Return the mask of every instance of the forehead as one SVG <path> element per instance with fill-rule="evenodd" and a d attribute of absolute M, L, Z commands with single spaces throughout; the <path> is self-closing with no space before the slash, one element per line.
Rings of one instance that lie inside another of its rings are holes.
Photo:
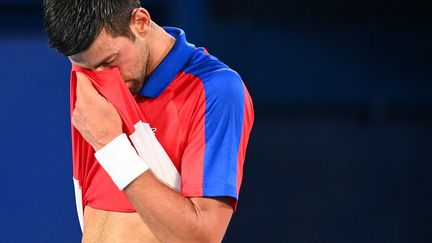
<path fill-rule="evenodd" d="M 95 40 L 90 47 L 90 48 L 82 52 L 69 56 L 69 58 L 73 63 L 85 68 L 89 68 L 93 67 L 101 62 L 110 55 L 111 55 L 117 52 L 118 44 L 118 38 L 114 38 L 109 35 L 105 30 L 102 30 L 98 37 Z"/>

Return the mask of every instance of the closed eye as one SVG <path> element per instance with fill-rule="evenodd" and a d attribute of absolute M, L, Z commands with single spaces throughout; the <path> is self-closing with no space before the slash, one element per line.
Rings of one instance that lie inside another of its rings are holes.
<path fill-rule="evenodd" d="M 109 60 L 104 62 L 102 65 L 107 66 L 113 63 L 115 59 L 114 57 L 110 59 Z"/>
<path fill-rule="evenodd" d="M 97 65 L 95 69 L 97 69 L 101 67 L 106 67 L 111 65 L 115 61 L 116 55 L 115 53 L 114 55 L 112 55 L 99 64 Z"/>

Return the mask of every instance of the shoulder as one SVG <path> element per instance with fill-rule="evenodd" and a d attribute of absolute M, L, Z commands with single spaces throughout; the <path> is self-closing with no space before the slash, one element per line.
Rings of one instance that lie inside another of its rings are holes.
<path fill-rule="evenodd" d="M 191 61 L 188 66 L 184 71 L 185 73 L 189 73 L 201 80 L 207 100 L 218 99 L 216 100 L 225 99 L 223 103 L 242 102 L 244 94 L 244 87 L 242 79 L 238 73 L 230 68 L 225 64 L 212 55 L 208 54 L 202 49 L 197 49 L 197 50 L 192 57 Z"/>

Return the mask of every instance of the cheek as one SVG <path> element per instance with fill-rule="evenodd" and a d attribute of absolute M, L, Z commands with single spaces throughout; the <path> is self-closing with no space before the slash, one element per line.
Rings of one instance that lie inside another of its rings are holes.
<path fill-rule="evenodd" d="M 134 80 L 141 79 L 142 74 L 145 69 L 146 60 L 145 53 L 142 53 L 144 48 L 138 48 L 138 44 L 137 46 L 129 46 L 129 48 L 124 48 L 122 54 L 121 58 L 118 59 L 117 67 L 119 67 L 123 79 L 128 80 Z"/>
<path fill-rule="evenodd" d="M 133 61 L 129 61 L 123 60 L 124 61 L 120 62 L 116 65 L 119 69 L 122 77 L 125 81 L 132 79 L 133 79 L 134 75 L 134 70 L 135 68 L 133 63 L 134 63 Z"/>

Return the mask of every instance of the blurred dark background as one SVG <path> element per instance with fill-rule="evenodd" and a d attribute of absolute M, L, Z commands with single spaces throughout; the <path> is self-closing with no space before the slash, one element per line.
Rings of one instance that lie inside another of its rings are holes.
<path fill-rule="evenodd" d="M 247 154 L 244 179 L 238 209 L 223 242 L 432 242 L 432 180 L 430 175 L 432 168 L 432 79 L 431 56 L 432 30 L 430 8 L 419 1 L 390 1 L 294 0 L 290 1 L 224 0 L 157 1 L 142 1 L 158 24 L 184 28 L 190 41 L 207 49 L 241 74 L 254 100 L 256 119 Z M 0 199 L 0 242 L 79 242 L 81 233 L 76 215 L 72 179 L 69 110 L 69 61 L 49 48 L 43 31 L 41 0 L 2 0 L 0 4 L 0 74 L 2 83 L 0 87 L 0 157 L 2 191 Z"/>

